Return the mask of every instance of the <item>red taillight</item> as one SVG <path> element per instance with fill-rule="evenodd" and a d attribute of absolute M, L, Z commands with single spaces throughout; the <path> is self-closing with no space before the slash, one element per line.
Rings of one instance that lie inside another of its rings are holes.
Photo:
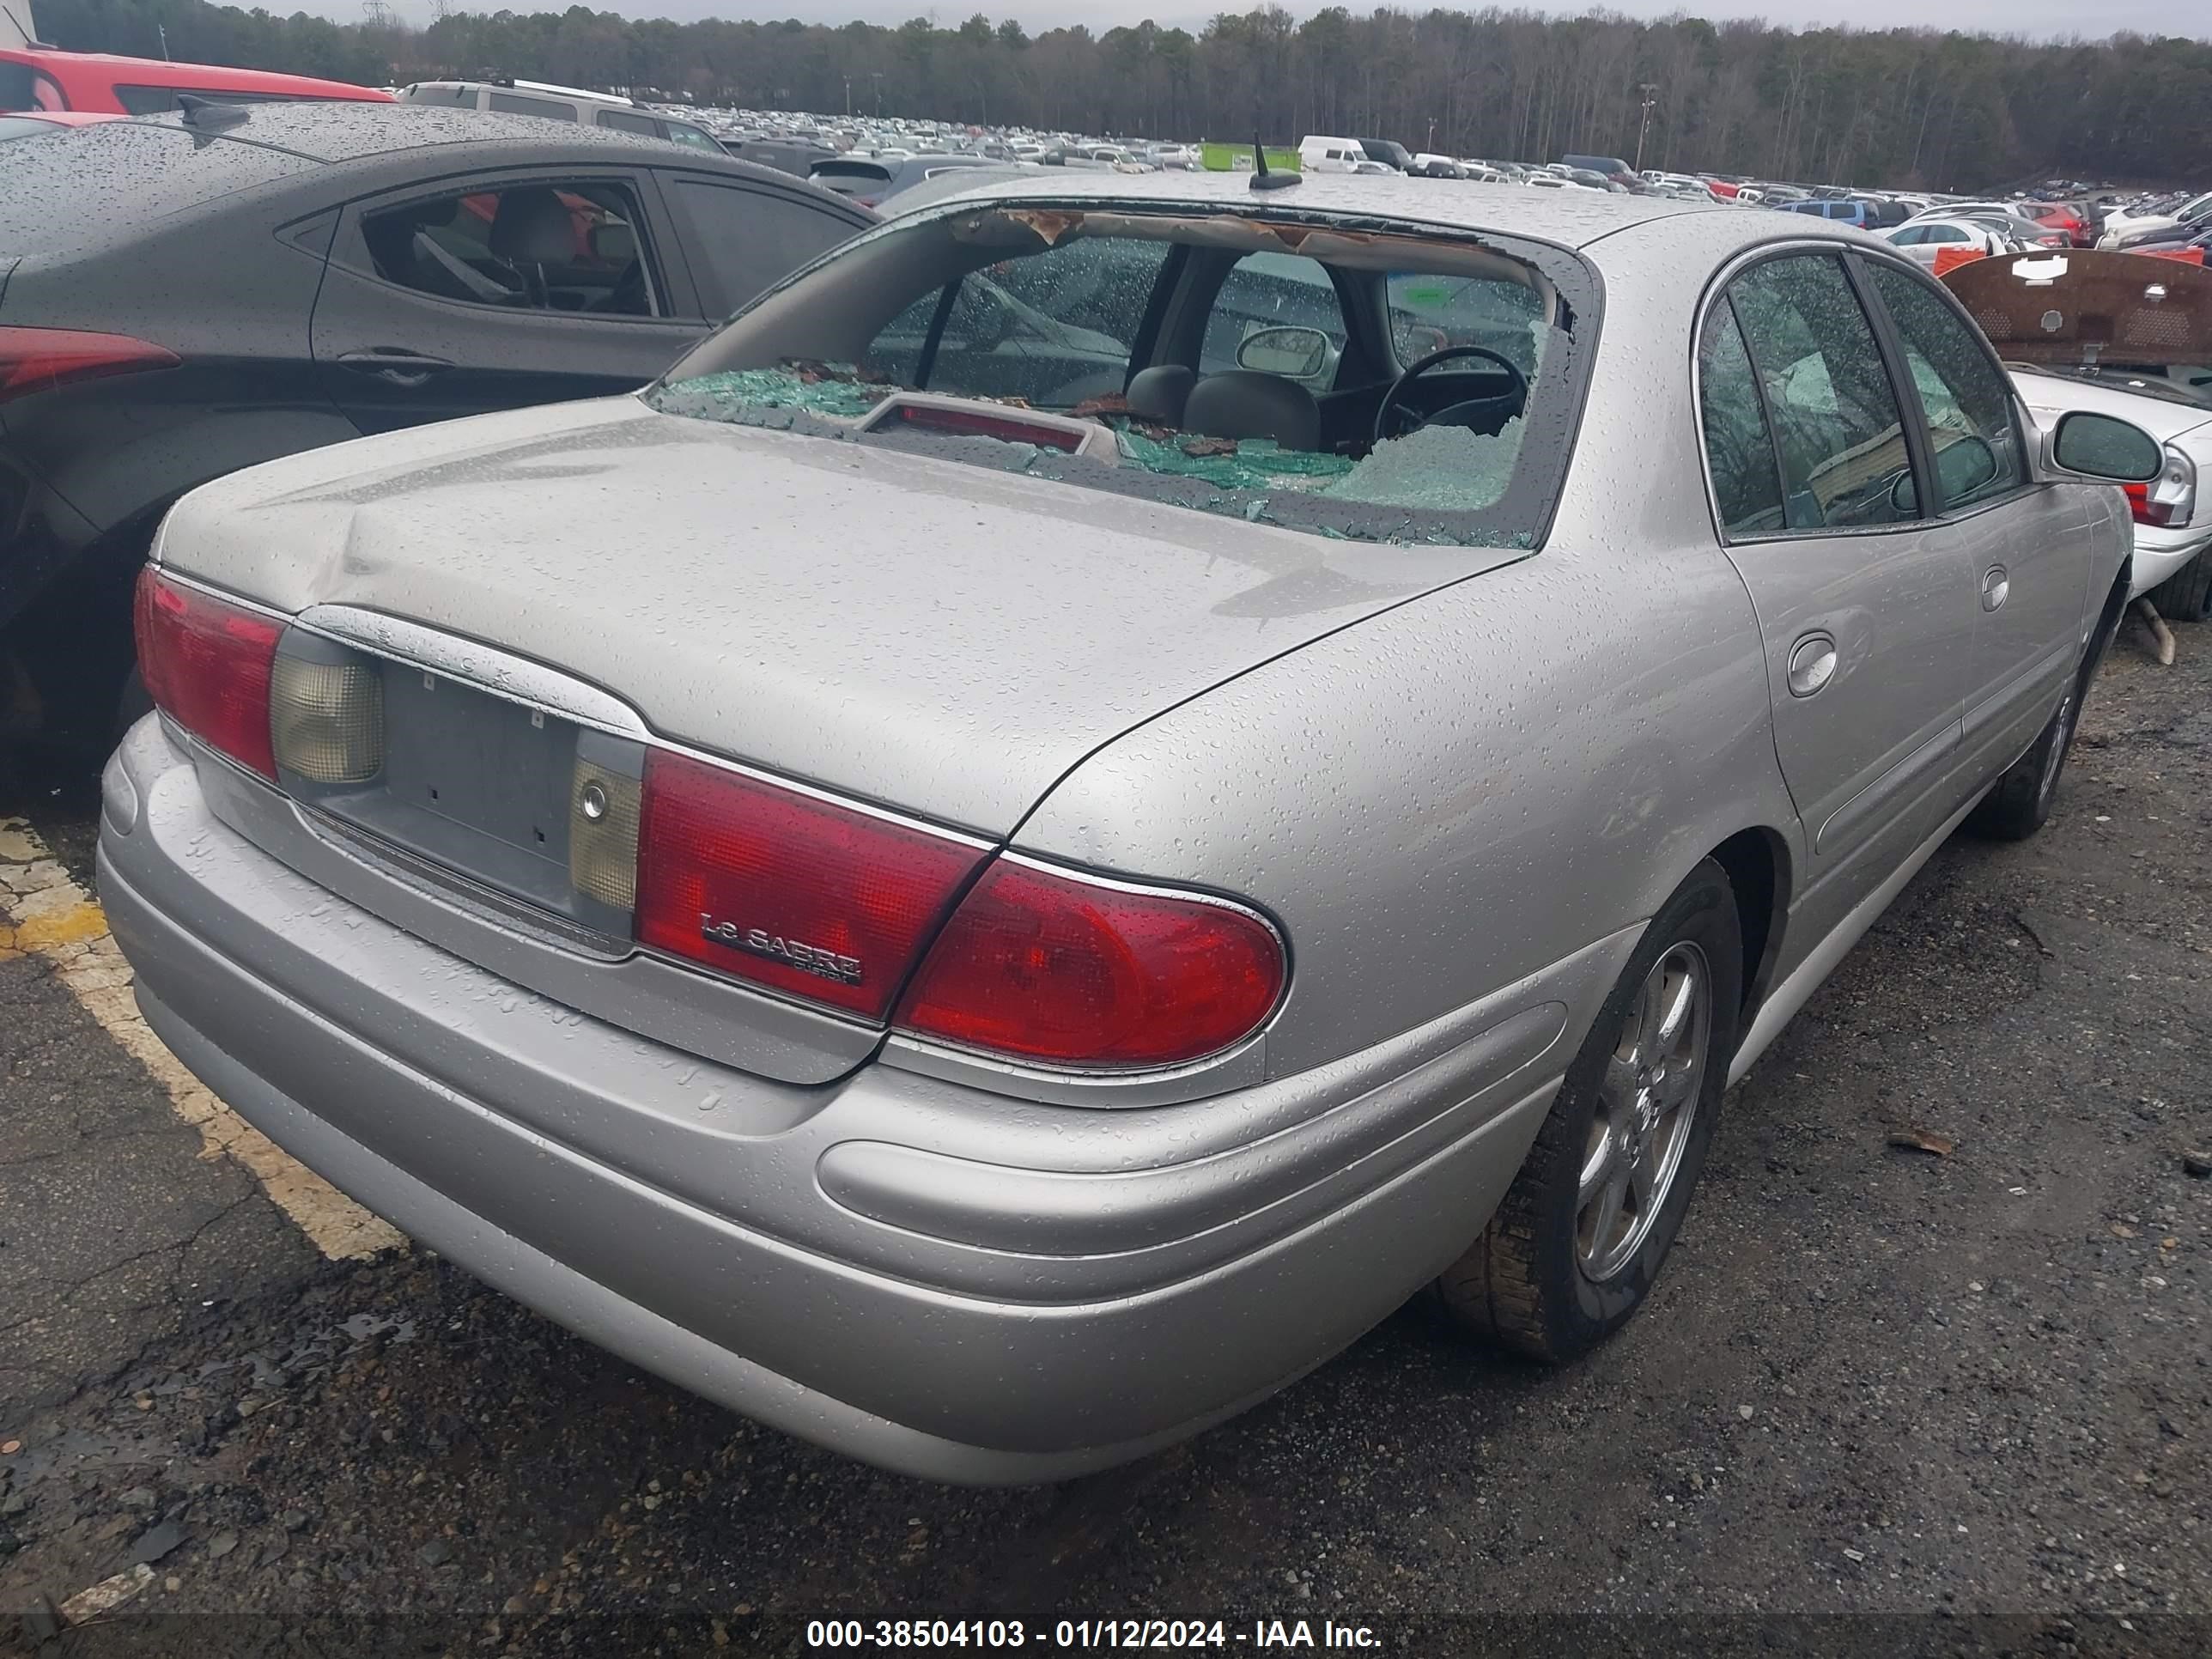
<path fill-rule="evenodd" d="M 1267 1018 L 1282 992 L 1286 966 L 1274 929 L 1246 909 L 1201 898 L 1099 882 L 1002 858 L 976 883 L 928 955 L 899 1010 L 896 1024 L 919 1035 L 1049 1064 L 1127 1067 L 1171 1065 L 1216 1054 L 1249 1035 Z"/>
<path fill-rule="evenodd" d="M 2168 527 L 2178 522 L 2185 522 L 2189 508 L 2181 506 L 2177 517 L 2177 502 L 2153 500 L 2153 486 L 2147 483 L 2129 483 L 2122 486 L 2130 503 L 2131 516 L 2136 522 L 2155 527 Z"/>
<path fill-rule="evenodd" d="M 155 704 L 184 728 L 240 764 L 273 780 L 276 777 L 270 714 L 270 687 L 274 657 L 283 623 L 172 582 L 150 566 L 142 572 L 137 590 L 135 626 L 142 678 Z"/>
<path fill-rule="evenodd" d="M 747 981 L 879 1019 L 986 849 L 799 793 L 669 751 L 654 750 L 646 761 L 639 844 L 635 932 L 641 942 Z"/>
<path fill-rule="evenodd" d="M 122 335 L 40 327 L 0 326 L 0 403 L 31 394 L 70 381 L 175 366 L 179 359 L 163 347 Z"/>

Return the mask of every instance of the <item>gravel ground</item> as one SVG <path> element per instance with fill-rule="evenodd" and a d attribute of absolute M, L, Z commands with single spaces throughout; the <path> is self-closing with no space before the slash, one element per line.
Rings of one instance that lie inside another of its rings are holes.
<path fill-rule="evenodd" d="M 37 1635 L 45 1607 L 143 1561 L 151 1569 L 102 1652 L 251 1650 L 363 1651 L 800 1651 L 808 1619 L 1027 1615 L 1040 1638 L 1056 1618 L 1224 1618 L 1228 1647 L 1259 1645 L 1254 1619 L 1372 1626 L 1395 1651 L 2203 1653 L 2212 1650 L 2211 1182 L 2188 1172 L 2212 1135 L 2199 1054 L 2212 1034 L 2212 888 L 2202 850 L 2212 814 L 2212 629 L 2185 629 L 2179 667 L 2160 671 L 2124 636 L 2089 708 L 2056 817 L 2030 844 L 1947 846 L 1729 1102 L 1700 1193 L 1650 1309 L 1598 1355 L 1553 1373 L 1470 1350 L 1415 1304 L 1282 1396 L 1196 1442 L 1121 1471 L 1039 1491 L 958 1492 L 881 1474 L 735 1419 L 628 1368 L 421 1254 L 257 1275 L 202 1307 L 158 1306 L 65 1398 L 0 1420 L 0 1610 L 33 1608 L 15 1640 Z M 27 804 L 51 842 L 81 860 L 84 823 L 63 798 Z M 10 1118 L 38 1112 L 40 1090 L 17 1068 L 0 1080 Z M 1891 1145 L 1911 1131 L 1949 1138 L 1948 1156 Z"/>

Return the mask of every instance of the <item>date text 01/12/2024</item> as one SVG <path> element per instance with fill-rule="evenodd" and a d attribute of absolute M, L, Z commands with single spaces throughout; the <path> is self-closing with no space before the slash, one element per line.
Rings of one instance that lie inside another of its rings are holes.
<path fill-rule="evenodd" d="M 1255 1620 L 1245 1625 L 1220 1620 L 1127 1618 L 1058 1620 L 1049 1627 L 1018 1620 L 811 1620 L 805 1634 L 808 1648 L 1018 1649 L 1032 1645 L 1058 1649 L 1221 1649 L 1237 1645 L 1256 1649 L 1373 1649 L 1382 1646 L 1380 1637 L 1369 1626 L 1303 1620 Z"/>

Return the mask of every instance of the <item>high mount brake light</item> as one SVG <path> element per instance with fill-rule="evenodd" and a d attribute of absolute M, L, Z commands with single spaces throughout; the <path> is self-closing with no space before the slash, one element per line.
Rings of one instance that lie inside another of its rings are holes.
<path fill-rule="evenodd" d="M 165 348 L 127 336 L 82 331 L 17 325 L 0 327 L 0 404 L 70 382 L 175 366 L 179 358 Z"/>
<path fill-rule="evenodd" d="M 270 681 L 276 647 L 283 623 L 173 581 L 150 565 L 138 577 L 134 619 L 142 678 L 155 704 L 185 729 L 240 765 L 274 781 L 276 775 L 270 720 Z"/>

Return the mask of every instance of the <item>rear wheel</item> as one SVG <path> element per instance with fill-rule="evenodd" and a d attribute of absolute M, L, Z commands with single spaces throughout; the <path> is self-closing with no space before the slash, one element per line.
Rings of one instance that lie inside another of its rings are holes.
<path fill-rule="evenodd" d="M 2198 623 L 2212 621 L 2212 556 L 2201 554 L 2183 568 L 2154 588 L 2148 595 L 2161 617 L 2171 622 Z"/>
<path fill-rule="evenodd" d="M 1704 860 L 1655 916 L 1569 1072 L 1524 1164 L 1479 1239 L 1437 1282 L 1443 1306 L 1468 1328 L 1531 1357 L 1560 1362 L 1585 1352 L 1632 1316 L 1649 1292 L 1686 1213 L 1713 1133 L 1739 1031 L 1742 971 L 1741 933 L 1734 892 L 1720 865 Z"/>

